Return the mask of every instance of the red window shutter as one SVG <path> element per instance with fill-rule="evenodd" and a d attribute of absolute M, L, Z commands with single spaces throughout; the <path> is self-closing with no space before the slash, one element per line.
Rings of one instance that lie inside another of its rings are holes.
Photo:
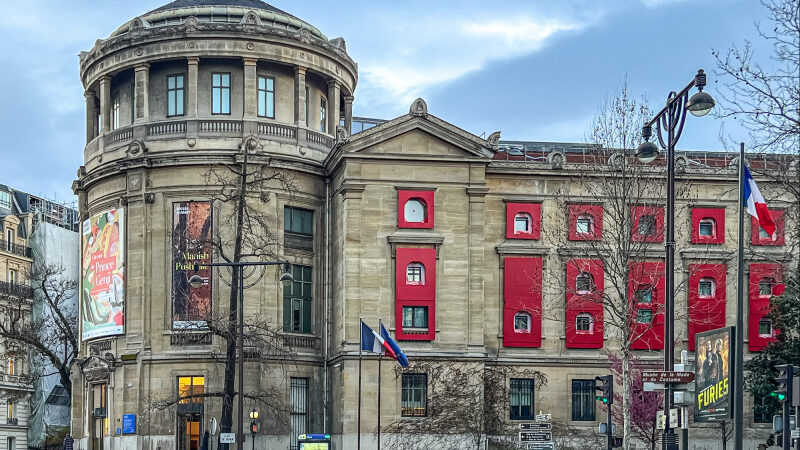
<path fill-rule="evenodd" d="M 689 351 L 695 351 L 695 334 L 725 326 L 726 318 L 726 266 L 722 264 L 689 264 L 689 319 L 688 323 L 689 341 Z M 698 288 L 701 279 L 710 279 L 714 281 L 715 288 L 712 297 L 700 296 Z"/>
<path fill-rule="evenodd" d="M 401 340 L 433 340 L 435 336 L 435 320 L 436 316 L 435 305 L 436 279 L 436 250 L 432 248 L 396 248 L 396 255 L 396 337 Z M 424 334 L 409 334 L 403 332 L 403 306 L 424 306 L 428 308 L 428 332 Z M 407 269 L 408 265 L 415 262 L 423 265 L 425 272 L 425 283 L 416 285 L 407 283 Z"/>
<path fill-rule="evenodd" d="M 566 340 L 565 344 L 567 348 L 602 348 L 604 335 L 603 321 L 604 317 L 603 303 L 604 275 L 602 260 L 573 259 L 567 262 L 566 271 L 566 308 L 565 321 Z M 578 276 L 582 273 L 588 273 L 592 278 L 593 285 L 588 294 L 578 290 L 577 282 Z M 591 332 L 578 330 L 576 325 L 579 314 L 589 314 L 592 318 Z"/>
<path fill-rule="evenodd" d="M 632 340 L 630 348 L 638 350 L 662 350 L 664 346 L 664 334 L 665 274 L 665 266 L 663 262 L 631 262 L 629 266 L 629 300 L 632 304 L 630 322 Z M 637 289 L 653 287 L 652 303 L 637 303 L 635 296 Z M 652 313 L 652 324 L 637 323 L 637 309 L 649 309 Z"/>
<path fill-rule="evenodd" d="M 541 203 L 506 203 L 506 239 L 520 239 L 539 240 L 541 231 Z M 530 232 L 525 233 L 521 232 L 515 232 L 514 225 L 514 220 L 517 214 L 526 214 L 530 216 L 532 221 Z"/>
<path fill-rule="evenodd" d="M 541 347 L 542 271 L 542 259 L 538 257 L 506 257 L 505 261 L 504 278 L 504 320 L 503 333 L 504 339 L 503 344 L 507 347 Z M 514 325 L 514 316 L 518 313 L 526 313 L 530 315 L 530 332 L 516 332 Z"/>
<path fill-rule="evenodd" d="M 748 347 L 750 351 L 760 351 L 767 347 L 770 343 L 775 341 L 775 336 L 779 330 L 774 330 L 772 336 L 761 336 L 759 333 L 759 322 L 768 315 L 770 311 L 770 307 L 769 303 L 771 295 L 760 295 L 759 288 L 760 282 L 765 279 L 771 279 L 776 285 L 782 282 L 783 269 L 781 265 L 777 264 L 763 263 L 750 263 L 749 282 L 749 306 L 748 329 Z"/>

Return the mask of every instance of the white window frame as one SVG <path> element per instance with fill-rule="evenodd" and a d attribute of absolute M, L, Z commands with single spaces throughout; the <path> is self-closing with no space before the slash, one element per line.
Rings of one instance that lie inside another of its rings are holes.
<path fill-rule="evenodd" d="M 513 317 L 513 324 L 515 333 L 531 333 L 532 318 L 531 314 L 525 311 L 520 311 L 515 313 Z M 525 318 L 527 326 L 525 329 L 517 328 L 517 317 L 521 318 Z"/>
<path fill-rule="evenodd" d="M 763 318 L 759 320 L 758 325 L 758 336 L 764 338 L 770 338 L 774 336 L 774 330 L 772 324 L 772 320 L 767 318 Z M 761 332 L 761 324 L 764 323 L 769 324 L 769 330 L 770 330 L 769 334 L 765 334 Z"/>
<path fill-rule="evenodd" d="M 594 232 L 594 219 L 592 215 L 588 214 L 580 214 L 576 219 L 576 233 L 582 235 L 592 235 Z M 588 222 L 588 229 L 585 231 L 581 229 L 581 222 Z"/>
<path fill-rule="evenodd" d="M 533 220 L 531 214 L 524 212 L 519 212 L 514 216 L 513 221 L 514 221 L 513 226 L 514 234 L 532 234 L 532 224 Z M 518 223 L 522 223 L 524 221 L 525 225 L 525 229 L 518 229 Z"/>
<path fill-rule="evenodd" d="M 702 238 L 716 238 L 716 220 L 712 218 L 704 218 L 699 221 L 698 226 L 698 236 Z M 707 235 L 702 233 L 703 225 L 711 225 L 711 233 Z"/>
<path fill-rule="evenodd" d="M 7 209 L 11 209 L 12 207 L 11 193 L 6 191 L 0 191 L 0 207 L 3 208 Z"/>
<path fill-rule="evenodd" d="M 698 287 L 697 291 L 699 297 L 708 298 L 714 297 L 716 292 L 716 284 L 714 279 L 709 277 L 702 277 L 698 282 Z M 702 293 L 700 287 L 702 283 L 709 283 L 710 287 L 709 294 Z"/>
<path fill-rule="evenodd" d="M 594 334 L 594 317 L 591 313 L 583 312 L 576 315 L 575 329 L 577 333 L 588 334 Z M 589 324 L 588 330 L 581 330 L 578 325 L 580 320 L 588 318 Z"/>
<path fill-rule="evenodd" d="M 406 284 L 411 285 L 425 285 L 426 279 L 425 267 L 422 263 L 418 262 L 412 262 L 407 265 L 406 271 Z M 418 271 L 415 269 L 419 269 Z"/>

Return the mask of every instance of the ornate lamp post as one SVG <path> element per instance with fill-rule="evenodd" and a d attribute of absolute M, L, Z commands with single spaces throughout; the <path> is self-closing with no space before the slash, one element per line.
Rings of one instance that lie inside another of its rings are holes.
<path fill-rule="evenodd" d="M 251 422 L 250 426 L 252 438 L 252 449 L 255 450 L 255 436 L 258 430 L 258 425 L 256 421 L 259 415 L 258 411 L 254 408 L 250 413 Z"/>
<path fill-rule="evenodd" d="M 659 142 L 662 148 L 666 148 L 667 173 L 666 238 L 665 242 L 666 256 L 665 357 L 665 371 L 674 371 L 674 263 L 675 241 L 674 237 L 675 179 L 675 146 L 682 133 L 687 111 L 697 117 L 707 115 L 715 105 L 713 98 L 702 89 L 706 84 L 706 75 L 701 68 L 691 82 L 678 92 L 673 91 L 669 93 L 666 104 L 649 122 L 645 123 L 642 129 L 642 135 L 645 140 L 637 149 L 636 156 L 642 163 L 649 163 L 656 159 L 660 152 L 657 145 L 649 141 L 652 135 L 652 127 L 655 125 Z M 664 410 L 667 422 L 662 439 L 662 450 L 677 450 L 677 438 L 669 424 L 669 412 L 673 403 L 673 393 L 672 386 L 668 384 L 665 391 Z M 690 90 L 696 86 L 699 91 L 689 98 Z M 666 144 L 663 136 L 666 132 Z"/>

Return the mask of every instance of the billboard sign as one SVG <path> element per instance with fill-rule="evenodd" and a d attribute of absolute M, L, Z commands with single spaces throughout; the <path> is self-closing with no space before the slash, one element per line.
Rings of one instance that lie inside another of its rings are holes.
<path fill-rule="evenodd" d="M 212 296 L 211 267 L 203 267 L 195 273 L 192 267 L 196 264 L 207 264 L 212 262 L 212 206 L 210 201 L 173 202 L 172 255 L 172 319 L 173 329 L 188 329 L 205 328 L 211 312 Z M 203 278 L 203 286 L 193 289 L 189 284 L 189 279 L 195 274 Z"/>
<path fill-rule="evenodd" d="M 125 235 L 124 208 L 118 208 L 102 212 L 84 221 L 82 228 L 81 285 L 82 341 L 105 336 L 124 334 L 124 321 Z"/>
<path fill-rule="evenodd" d="M 725 327 L 696 334 L 696 357 L 697 365 L 695 378 L 697 401 L 696 420 L 702 422 L 709 421 L 726 420 L 732 417 L 731 387 L 732 387 L 731 370 L 733 362 L 734 342 L 732 338 L 733 332 L 733 327 Z"/>

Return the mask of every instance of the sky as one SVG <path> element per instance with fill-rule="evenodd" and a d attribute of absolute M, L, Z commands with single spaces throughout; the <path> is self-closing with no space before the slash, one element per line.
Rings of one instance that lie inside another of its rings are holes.
<path fill-rule="evenodd" d="M 602 0 L 436 1 L 408 0 L 399 2 L 276 0 L 267 2 L 312 24 L 330 38 L 343 36 L 349 53 L 359 66 L 359 81 L 355 92 L 354 115 L 389 119 L 406 113 L 415 97 L 425 98 L 430 113 L 479 136 L 501 131 L 503 140 L 583 142 L 600 104 L 613 95 L 626 77 L 633 95 L 646 99 L 654 110 L 660 109 L 670 91 L 682 89 L 701 67 L 710 75 L 707 91 L 719 101 L 715 62 L 711 50 L 724 50 L 751 40 L 758 59 L 769 64 L 770 48 L 756 36 L 755 22 L 768 23 L 766 11 L 757 0 Z M 166 0 L 19 0 L 5 4 L 0 19 L 0 49 L 6 60 L 0 67 L 0 132 L 3 138 L 0 162 L 0 184 L 63 202 L 75 201 L 70 186 L 82 161 L 85 133 L 85 104 L 78 72 L 78 54 L 132 18 L 164 4 Z M 678 149 L 721 150 L 720 133 L 733 141 L 746 140 L 746 132 L 735 124 L 709 115 L 702 118 L 689 117 Z"/>

